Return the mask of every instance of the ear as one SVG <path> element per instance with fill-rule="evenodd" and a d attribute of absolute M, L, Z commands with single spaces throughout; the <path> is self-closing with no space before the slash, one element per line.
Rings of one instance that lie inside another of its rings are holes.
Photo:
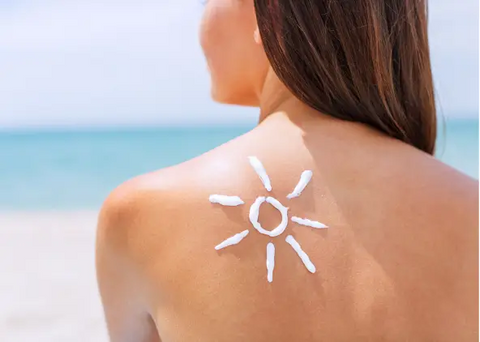
<path fill-rule="evenodd" d="M 261 35 L 260 34 L 258 26 L 256 26 L 256 28 L 254 32 L 254 40 L 256 44 L 261 45 L 262 45 Z"/>

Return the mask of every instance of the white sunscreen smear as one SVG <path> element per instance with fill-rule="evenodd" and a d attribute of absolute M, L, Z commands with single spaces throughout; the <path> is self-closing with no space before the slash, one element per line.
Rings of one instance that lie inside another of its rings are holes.
<path fill-rule="evenodd" d="M 292 221 L 297 223 L 301 225 L 312 227 L 318 229 L 324 229 L 328 228 L 328 226 L 322 223 L 317 221 L 313 221 L 308 219 L 304 219 L 294 216 L 291 219 Z"/>
<path fill-rule="evenodd" d="M 291 245 L 302 261 L 309 272 L 314 273 L 316 272 L 316 268 L 310 260 L 307 254 L 303 251 L 301 247 L 295 239 L 291 235 L 287 235 L 286 242 Z"/>
<path fill-rule="evenodd" d="M 289 199 L 295 198 L 300 196 L 302 192 L 306 187 L 312 178 L 313 174 L 313 172 L 309 170 L 307 170 L 302 173 L 299 181 L 292 193 L 291 193 L 286 197 Z"/>
<path fill-rule="evenodd" d="M 248 157 L 248 158 L 252 167 L 258 175 L 267 191 L 271 191 L 272 190 L 272 186 L 271 185 L 270 180 L 263 165 L 258 158 L 254 156 L 253 156 Z"/>
<path fill-rule="evenodd" d="M 264 197 L 258 197 L 251 206 L 249 212 L 249 218 L 252 224 L 257 230 L 262 228 L 259 222 L 258 223 L 260 205 L 265 202 L 266 198 Z"/>
<path fill-rule="evenodd" d="M 227 239 L 215 247 L 215 250 L 219 250 L 229 246 L 235 245 L 242 241 L 249 233 L 249 232 L 250 231 L 246 230 L 233 236 Z"/>
<path fill-rule="evenodd" d="M 244 202 L 240 197 L 236 196 L 217 195 L 215 194 L 216 195 L 211 195 L 209 198 L 210 202 L 213 203 L 220 204 L 224 206 L 238 206 L 244 204 Z"/>
<path fill-rule="evenodd" d="M 266 262 L 267 270 L 267 277 L 269 283 L 273 282 L 273 273 L 275 265 L 275 247 L 273 243 L 268 243 L 267 246 L 267 258 Z"/>
<path fill-rule="evenodd" d="M 285 230 L 288 224 L 288 208 L 283 206 L 279 201 L 274 198 L 270 197 L 258 197 L 252 205 L 251 205 L 249 213 L 249 218 L 254 228 L 260 233 L 271 237 L 275 237 L 281 235 Z M 282 220 L 280 224 L 274 229 L 270 231 L 264 229 L 258 220 L 259 216 L 259 211 L 260 207 L 265 201 L 269 203 L 273 206 L 278 210 L 279 210 L 282 216 Z"/>

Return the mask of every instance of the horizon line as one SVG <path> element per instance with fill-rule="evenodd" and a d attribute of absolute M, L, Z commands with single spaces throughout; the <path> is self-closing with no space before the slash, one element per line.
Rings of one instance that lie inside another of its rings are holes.
<path fill-rule="evenodd" d="M 197 124 L 187 123 L 181 124 L 177 123 L 169 124 L 150 124 L 146 123 L 142 124 L 74 124 L 46 125 L 24 125 L 0 127 L 0 134 L 45 133 L 62 133 L 69 132 L 73 133 L 94 132 L 114 132 L 137 131 L 175 130 L 213 129 L 229 129 L 254 128 L 258 124 L 255 122 L 241 122 L 231 123 L 220 122 L 216 123 L 203 123 Z M 479 116 L 475 117 L 439 117 L 438 126 L 442 126 L 443 123 L 469 121 L 479 121 Z"/>

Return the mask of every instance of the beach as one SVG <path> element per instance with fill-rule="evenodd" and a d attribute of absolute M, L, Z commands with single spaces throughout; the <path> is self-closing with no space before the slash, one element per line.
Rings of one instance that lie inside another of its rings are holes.
<path fill-rule="evenodd" d="M 5 342 L 66 342 L 92 342 L 108 340 L 96 283 L 94 259 L 94 247 L 97 213 L 93 211 L 33 212 L 0 212 L 0 235 L 3 242 L 0 251 L 0 268 L 2 272 L 0 279 L 0 341 Z"/>

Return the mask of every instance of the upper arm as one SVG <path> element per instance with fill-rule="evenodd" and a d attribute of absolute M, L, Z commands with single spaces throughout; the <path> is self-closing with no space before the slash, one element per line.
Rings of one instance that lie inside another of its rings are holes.
<path fill-rule="evenodd" d="M 138 213 L 137 204 L 138 200 L 134 189 L 124 185 L 113 192 L 105 202 L 100 214 L 97 231 L 96 252 L 96 264 L 98 284 L 110 338 L 111 342 L 125 342 L 136 341 L 151 342 L 160 341 L 155 325 L 148 311 L 145 296 L 140 290 L 142 286 L 142 278 L 138 275 L 138 271 L 129 249 L 131 234 L 135 229 L 135 218 Z"/>

